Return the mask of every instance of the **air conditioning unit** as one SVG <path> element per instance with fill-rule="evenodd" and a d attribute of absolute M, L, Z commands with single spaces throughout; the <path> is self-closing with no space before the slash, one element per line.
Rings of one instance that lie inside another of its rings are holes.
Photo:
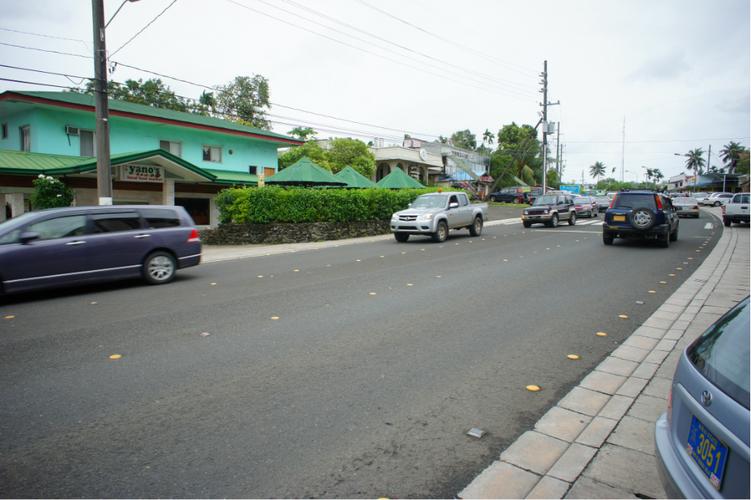
<path fill-rule="evenodd" d="M 65 131 L 66 135 L 73 136 L 79 136 L 81 130 L 77 127 L 75 127 L 68 125 L 65 126 Z"/>

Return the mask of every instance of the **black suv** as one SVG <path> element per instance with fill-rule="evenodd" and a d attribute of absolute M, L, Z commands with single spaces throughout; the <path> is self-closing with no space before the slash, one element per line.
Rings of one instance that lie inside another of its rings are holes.
<path fill-rule="evenodd" d="M 660 246 L 667 248 L 671 241 L 676 241 L 678 237 L 679 219 L 670 199 L 662 194 L 649 191 L 629 191 L 617 193 L 605 214 L 605 218 L 603 226 L 603 241 L 605 245 L 612 245 L 615 238 L 636 238 L 657 240 Z"/>

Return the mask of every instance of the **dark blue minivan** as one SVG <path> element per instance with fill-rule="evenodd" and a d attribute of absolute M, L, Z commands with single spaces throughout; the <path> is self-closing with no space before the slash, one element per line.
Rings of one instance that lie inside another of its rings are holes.
<path fill-rule="evenodd" d="M 73 207 L 30 212 L 0 224 L 0 294 L 11 293 L 35 289 L 136 277 L 141 277 L 151 284 L 169 283 L 174 277 L 177 269 L 198 265 L 201 258 L 201 240 L 193 221 L 183 207 L 142 205 L 137 206 L 105 206 Z"/>

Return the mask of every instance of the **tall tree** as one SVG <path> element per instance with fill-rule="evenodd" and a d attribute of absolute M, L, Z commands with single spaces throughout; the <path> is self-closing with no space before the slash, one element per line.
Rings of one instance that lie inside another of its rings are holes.
<path fill-rule="evenodd" d="M 735 173 L 740 156 L 746 149 L 739 143 L 731 140 L 720 152 L 721 159 L 728 169 L 728 173 Z"/>
<path fill-rule="evenodd" d="M 349 138 L 336 138 L 331 141 L 331 147 L 326 153 L 333 172 L 337 172 L 347 166 L 350 166 L 366 177 L 371 178 L 375 172 L 375 157 L 366 144 L 360 140 Z"/>
<path fill-rule="evenodd" d="M 471 131 L 467 129 L 456 132 L 452 134 L 449 140 L 450 144 L 458 148 L 474 151 L 477 146 L 477 141 L 475 135 L 471 133 Z"/>
<path fill-rule="evenodd" d="M 288 134 L 297 137 L 303 141 L 307 141 L 315 138 L 316 134 L 315 130 L 309 127 L 300 127 L 298 126 L 288 132 Z"/>
<path fill-rule="evenodd" d="M 497 149 L 491 156 L 491 175 L 497 180 L 493 188 L 518 184 L 514 177 L 532 185 L 542 182 L 542 162 L 540 156 L 540 142 L 537 138 L 536 130 L 530 125 L 518 125 L 513 122 L 502 127 L 497 134 Z"/>
<path fill-rule="evenodd" d="M 595 178 L 597 183 L 600 177 L 605 174 L 605 167 L 604 163 L 598 161 L 591 165 L 589 170 L 590 176 Z"/>
<path fill-rule="evenodd" d="M 705 161 L 703 157 L 703 148 L 697 148 L 692 150 L 685 154 L 686 158 L 685 165 L 688 170 L 693 170 L 696 176 L 703 174 L 703 168 L 705 165 Z"/>
<path fill-rule="evenodd" d="M 483 145 L 492 146 L 494 142 L 494 134 L 488 129 L 487 129 L 483 132 L 482 137 L 482 143 Z"/>
<path fill-rule="evenodd" d="M 269 101 L 270 97 L 268 80 L 259 74 L 252 77 L 246 76 L 238 76 L 228 84 L 219 87 L 216 98 L 217 106 L 217 111 L 229 119 L 254 127 L 264 129 L 270 129 L 271 124 L 266 117 L 266 112 L 270 106 Z"/>
<path fill-rule="evenodd" d="M 655 180 L 655 183 L 658 184 L 664 179 L 664 175 L 659 168 L 655 168 L 652 172 L 652 176 Z"/>
<path fill-rule="evenodd" d="M 153 78 L 147 80 L 139 79 L 137 80 L 129 79 L 122 83 L 111 81 L 108 82 L 108 94 L 110 98 L 139 104 L 147 105 L 159 108 L 170 109 L 178 111 L 190 111 L 190 106 L 188 100 L 176 95 L 160 78 Z M 82 92 L 93 95 L 95 86 L 93 80 L 89 80 Z"/>

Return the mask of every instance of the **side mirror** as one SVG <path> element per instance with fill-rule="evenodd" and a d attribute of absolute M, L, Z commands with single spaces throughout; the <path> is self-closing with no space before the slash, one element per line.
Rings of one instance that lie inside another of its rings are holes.
<path fill-rule="evenodd" d="M 450 202 L 448 208 L 451 209 L 457 208 L 459 207 L 459 203 L 457 202 Z"/>
<path fill-rule="evenodd" d="M 19 237 L 19 241 L 23 244 L 25 245 L 39 238 L 39 234 L 35 232 L 23 232 Z"/>

